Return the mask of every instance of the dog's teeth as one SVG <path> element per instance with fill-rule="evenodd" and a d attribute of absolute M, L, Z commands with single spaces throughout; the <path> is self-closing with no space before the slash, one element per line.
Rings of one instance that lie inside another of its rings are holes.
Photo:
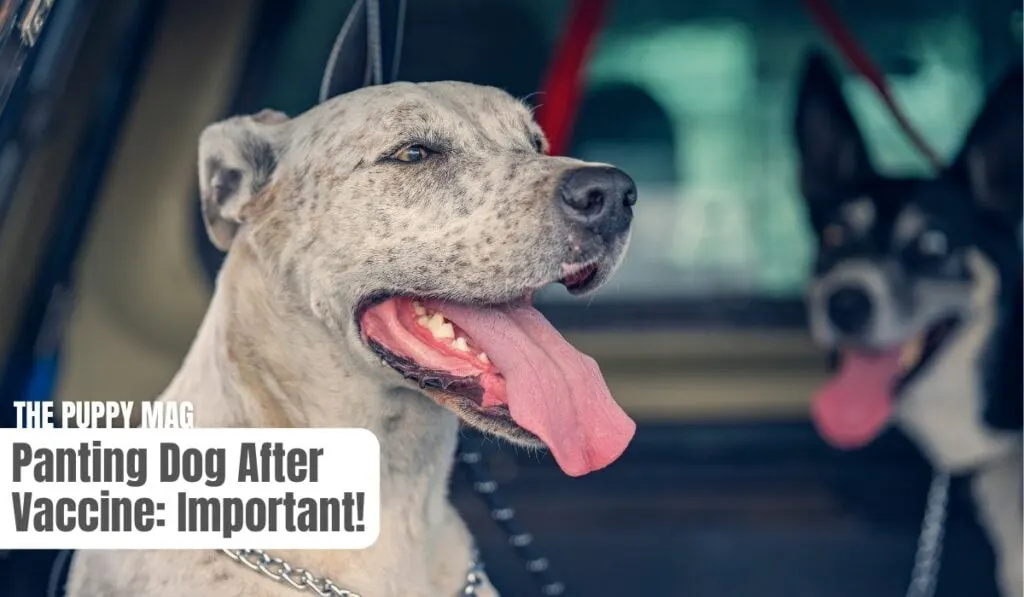
<path fill-rule="evenodd" d="M 457 350 L 464 352 L 468 352 L 469 348 L 467 344 L 466 339 L 460 336 L 455 339 L 450 345 Z"/>
<path fill-rule="evenodd" d="M 419 302 L 413 302 L 413 307 L 414 311 L 417 315 L 421 315 L 421 316 L 426 314 L 426 310 L 424 306 Z"/>
<path fill-rule="evenodd" d="M 422 315 L 418 321 L 431 332 L 434 337 L 440 339 L 455 339 L 454 328 L 452 324 L 447 322 L 443 316 L 439 313 L 435 313 L 427 317 Z"/>
<path fill-rule="evenodd" d="M 386 360 L 382 359 L 381 358 L 380 363 L 383 367 L 387 367 L 389 366 Z"/>
<path fill-rule="evenodd" d="M 478 359 L 482 362 L 486 364 L 490 363 L 488 356 L 483 352 L 482 352 L 478 355 Z"/>

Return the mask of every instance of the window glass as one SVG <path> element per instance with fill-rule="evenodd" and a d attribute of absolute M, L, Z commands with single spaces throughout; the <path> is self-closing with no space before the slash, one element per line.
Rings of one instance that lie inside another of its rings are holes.
<path fill-rule="evenodd" d="M 651 8 L 646 16 L 616 14 L 595 55 L 589 74 L 589 88 L 571 152 L 580 158 L 619 164 L 636 178 L 641 193 L 631 248 L 618 278 L 592 300 L 642 301 L 655 298 L 712 299 L 725 296 L 799 299 L 814 247 L 795 182 L 797 167 L 790 126 L 803 50 L 822 38 L 805 15 L 751 12 L 747 14 L 671 18 L 666 3 L 647 3 Z M 884 15 L 852 23 L 858 36 L 887 73 L 896 98 L 922 134 L 941 155 L 950 156 L 973 119 L 985 90 L 981 40 L 966 3 L 946 3 L 916 14 Z M 927 173 L 928 165 L 909 143 L 866 81 L 847 75 L 843 88 L 879 166 L 892 171 Z M 543 298 L 553 301 L 572 300 L 565 291 L 552 287 Z"/>

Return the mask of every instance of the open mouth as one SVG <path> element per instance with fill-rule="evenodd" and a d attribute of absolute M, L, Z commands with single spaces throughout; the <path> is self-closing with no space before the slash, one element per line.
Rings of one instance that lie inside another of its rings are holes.
<path fill-rule="evenodd" d="M 817 428 L 824 439 L 839 448 L 850 449 L 862 447 L 874 439 L 885 429 L 895 407 L 896 400 L 900 392 L 925 369 L 958 327 L 958 317 L 948 317 L 936 322 L 921 333 L 895 347 L 878 351 L 844 348 L 839 369 L 813 399 L 812 415 Z"/>
<path fill-rule="evenodd" d="M 586 292 L 593 284 L 598 272 L 598 266 L 596 262 L 567 266 L 563 266 L 563 276 L 558 282 L 563 284 L 570 293 L 575 294 Z"/>
<path fill-rule="evenodd" d="M 619 457 L 635 433 L 635 423 L 616 405 L 595 361 L 570 345 L 526 298 L 501 305 L 465 304 L 422 297 L 392 296 L 365 303 L 356 313 L 363 342 L 383 363 L 417 385 L 436 402 L 456 413 L 463 421 L 483 431 L 497 435 L 521 445 L 549 448 L 562 470 L 575 477 L 605 467 Z M 560 281 L 572 290 L 583 291 L 596 277 L 597 265 L 572 269 Z"/>
<path fill-rule="evenodd" d="M 959 318 L 952 316 L 940 320 L 927 328 L 924 332 L 905 342 L 900 346 L 899 355 L 900 374 L 895 390 L 897 395 L 902 388 L 919 374 L 929 363 L 948 338 L 958 326 Z"/>
<path fill-rule="evenodd" d="M 430 309 L 420 300 L 400 296 L 387 299 L 366 309 L 360 318 L 364 341 L 382 362 L 425 390 L 435 390 L 446 394 L 435 398 L 461 401 L 456 406 L 469 409 L 483 417 L 490 417 L 499 421 L 510 422 L 503 377 L 484 350 L 477 346 L 465 331 L 451 321 L 429 301 Z M 535 436 L 524 430 L 514 437 L 524 443 L 541 442 Z"/>

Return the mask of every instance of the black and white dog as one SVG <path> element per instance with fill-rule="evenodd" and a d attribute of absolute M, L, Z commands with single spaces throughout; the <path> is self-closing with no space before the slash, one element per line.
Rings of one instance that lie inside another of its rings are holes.
<path fill-rule="evenodd" d="M 797 104 L 795 132 L 800 161 L 799 182 L 819 244 L 806 299 L 812 334 L 817 343 L 838 353 L 840 362 L 833 377 L 813 400 L 812 415 L 821 436 L 837 447 L 851 449 L 868 443 L 890 424 L 898 424 L 938 469 L 957 474 L 969 474 L 980 518 L 999 561 L 998 581 L 1004 597 L 1022 596 L 1022 404 L 1022 253 L 1018 233 L 1022 218 L 1024 164 L 1024 72 L 1018 65 L 993 88 L 957 155 L 943 172 L 931 178 L 899 178 L 882 175 L 872 165 L 867 147 L 829 64 L 820 53 L 812 53 L 806 64 Z"/>

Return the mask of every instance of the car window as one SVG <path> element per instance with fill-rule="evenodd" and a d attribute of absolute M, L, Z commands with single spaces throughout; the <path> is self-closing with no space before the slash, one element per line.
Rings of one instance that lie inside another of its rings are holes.
<path fill-rule="evenodd" d="M 799 301 L 811 257 L 811 236 L 795 184 L 796 162 L 790 133 L 796 81 L 806 48 L 827 44 L 799 3 L 769 3 L 739 0 L 727 3 L 680 3 L 670 0 L 616 2 L 588 69 L 586 90 L 569 153 L 583 159 L 616 163 L 635 177 L 640 193 L 631 247 L 619 275 L 587 303 L 615 302 L 641 308 L 646 302 L 722 300 L 729 297 Z M 988 82 L 1020 49 L 1019 14 L 993 3 L 947 0 L 925 3 L 868 2 L 836 4 L 867 51 L 886 73 L 897 98 L 921 133 L 940 154 L 950 156 L 974 116 Z M 538 89 L 570 3 L 550 0 L 493 0 L 483 4 L 440 0 L 424 5 L 410 2 L 400 79 L 415 80 L 461 79 L 499 86 L 524 99 Z M 264 102 L 298 112 L 314 104 L 323 60 L 345 15 L 329 3 L 306 2 L 298 12 L 276 58 Z M 907 172 L 926 172 L 928 165 L 907 141 L 870 87 L 858 77 L 847 75 L 843 87 L 880 166 Z M 543 291 L 537 300 L 555 305 L 574 299 L 558 286 Z"/>

